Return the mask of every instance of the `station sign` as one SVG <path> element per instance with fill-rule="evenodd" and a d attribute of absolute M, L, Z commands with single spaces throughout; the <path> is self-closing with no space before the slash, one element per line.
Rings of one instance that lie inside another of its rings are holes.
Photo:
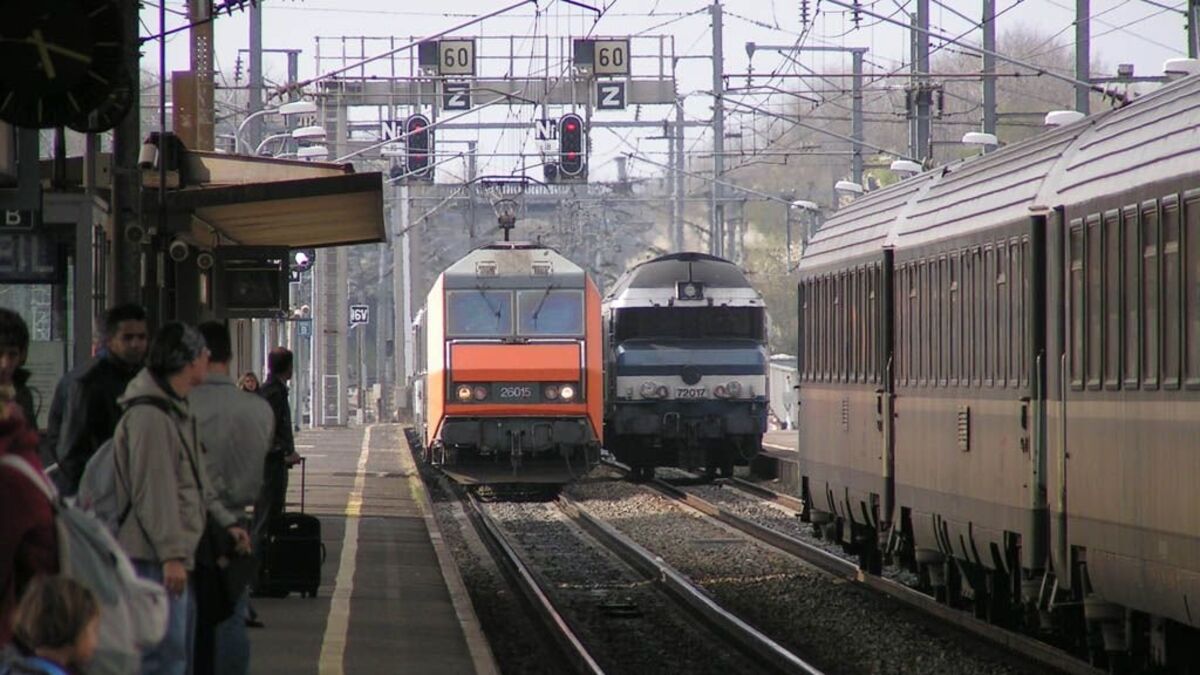
<path fill-rule="evenodd" d="M 28 210 L 5 210 L 0 213 L 3 217 L 0 220 L 0 231 L 28 231 L 34 229 L 37 212 Z"/>
<path fill-rule="evenodd" d="M 352 328 L 359 325 L 364 325 L 369 323 L 369 315 L 370 309 L 369 305 L 351 305 L 349 308 L 349 323 Z"/>
<path fill-rule="evenodd" d="M 0 228 L 0 283 L 23 284 L 47 284 L 64 283 L 66 279 L 66 266 L 62 250 L 57 241 L 48 233 L 26 230 Z"/>

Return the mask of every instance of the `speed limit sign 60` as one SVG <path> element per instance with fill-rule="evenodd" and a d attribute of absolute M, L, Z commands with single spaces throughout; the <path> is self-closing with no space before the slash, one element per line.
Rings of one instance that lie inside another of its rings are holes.
<path fill-rule="evenodd" d="M 473 75 L 475 71 L 475 42 L 471 39 L 451 39 L 438 42 L 438 70 L 441 75 Z"/>
<path fill-rule="evenodd" d="M 629 56 L 629 39 L 597 39 L 594 43 L 594 60 L 593 64 L 594 72 L 599 75 L 628 75 L 630 71 Z"/>

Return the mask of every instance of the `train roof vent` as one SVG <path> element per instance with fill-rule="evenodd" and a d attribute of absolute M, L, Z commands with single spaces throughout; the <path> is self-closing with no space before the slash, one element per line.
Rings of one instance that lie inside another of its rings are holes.
<path fill-rule="evenodd" d="M 476 277 L 493 277 L 497 276 L 498 269 L 495 261 L 480 261 L 476 263 Z"/>
<path fill-rule="evenodd" d="M 534 262 L 532 265 L 532 275 L 536 277 L 546 277 L 551 276 L 553 269 L 551 262 Z"/>

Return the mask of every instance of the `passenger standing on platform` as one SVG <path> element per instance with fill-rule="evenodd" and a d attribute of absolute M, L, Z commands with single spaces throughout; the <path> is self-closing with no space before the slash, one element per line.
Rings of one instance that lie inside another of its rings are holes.
<path fill-rule="evenodd" d="M 185 398 L 207 377 L 208 351 L 198 330 L 174 321 L 163 326 L 154 337 L 145 366 L 130 383 L 120 401 L 124 406 L 140 398 L 145 404 L 130 406 L 115 433 L 113 459 L 117 476 L 117 503 L 133 505 L 118 531 L 118 540 L 132 559 L 140 576 L 162 583 L 169 596 L 167 632 L 160 644 L 143 654 L 142 673 L 183 675 L 190 670 L 195 605 L 189 579 L 197 548 L 209 518 L 236 539 L 243 548 L 248 546 L 248 535 L 236 525 L 236 519 L 219 507 L 207 476 L 195 424 Z"/>
<path fill-rule="evenodd" d="M 288 484 L 288 468 L 300 462 L 300 456 L 295 452 L 288 385 L 293 373 L 293 353 L 284 347 L 275 347 L 268 355 L 268 377 L 259 391 L 269 404 L 273 412 L 275 423 L 271 448 L 267 455 L 264 468 L 264 483 L 260 503 L 263 507 L 262 515 L 268 520 L 283 512 Z M 259 518 L 259 510 L 256 505 L 256 528 L 262 528 L 265 522 Z"/>
<path fill-rule="evenodd" d="M 14 388 L 16 404 L 20 407 L 30 427 L 37 428 L 36 410 L 32 394 L 27 385 L 30 373 L 23 368 L 28 354 L 30 335 L 26 324 L 19 314 L 6 308 L 0 308 L 0 387 L 9 386 Z"/>
<path fill-rule="evenodd" d="M 243 374 L 238 383 L 238 388 L 244 391 L 255 393 L 259 393 L 260 384 L 257 376 L 253 371 L 248 371 Z"/>
<path fill-rule="evenodd" d="M 12 674 L 65 675 L 75 672 L 85 672 L 97 649 L 100 620 L 100 610 L 95 597 L 89 589 L 68 578 L 60 576 L 45 576 L 33 580 L 23 595 L 14 615 L 13 626 L 16 639 L 27 654 L 7 665 Z"/>
<path fill-rule="evenodd" d="M 56 403 L 64 406 L 60 411 L 52 411 L 48 436 L 54 440 L 54 453 L 59 465 L 58 483 L 64 495 L 74 495 L 87 462 L 99 447 L 112 436 L 122 413 L 118 400 L 140 368 L 146 356 L 148 334 L 145 310 L 139 306 L 128 304 L 111 308 L 105 315 L 105 352 L 76 376 L 69 376 L 60 381 L 55 396 Z"/>
<path fill-rule="evenodd" d="M 0 466 L 0 586 L 0 649 L 12 639 L 12 616 L 18 602 L 26 588 L 36 576 L 58 572 L 58 554 L 53 511 L 44 493 L 15 468 Z M 36 431 L 25 419 L 14 399 L 14 389 L 0 386 L 0 457 L 11 454 L 24 460 L 40 472 L 42 465 L 38 457 L 38 436 Z"/>
<path fill-rule="evenodd" d="M 248 391 L 239 391 L 230 374 L 232 350 L 228 329 L 220 323 L 208 322 L 199 327 L 210 353 L 206 380 L 189 394 L 189 406 L 197 421 L 209 477 L 224 508 L 238 516 L 240 525 L 248 526 L 247 507 L 253 505 L 261 490 L 265 458 L 271 445 L 275 421 L 270 405 L 261 397 Z M 197 628 L 195 674 L 246 674 L 249 668 L 250 646 L 245 624 L 249 617 L 247 584 L 252 580 L 243 570 L 253 571 L 253 564 L 247 567 L 241 559 L 228 564 L 221 570 L 204 566 L 203 556 L 197 556 L 196 585 L 211 585 L 231 595 L 241 589 L 231 615 L 214 624 L 212 613 L 200 606 Z M 248 548 L 241 551 L 216 551 L 228 560 L 251 554 Z M 203 605 L 208 594 L 198 593 L 197 599 Z"/>

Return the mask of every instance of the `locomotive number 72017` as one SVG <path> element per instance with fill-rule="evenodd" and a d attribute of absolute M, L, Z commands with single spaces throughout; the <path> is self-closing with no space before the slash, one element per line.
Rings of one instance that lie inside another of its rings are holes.
<path fill-rule="evenodd" d="M 675 397 L 678 399 L 691 399 L 704 398 L 707 393 L 707 387 L 677 387 Z"/>

